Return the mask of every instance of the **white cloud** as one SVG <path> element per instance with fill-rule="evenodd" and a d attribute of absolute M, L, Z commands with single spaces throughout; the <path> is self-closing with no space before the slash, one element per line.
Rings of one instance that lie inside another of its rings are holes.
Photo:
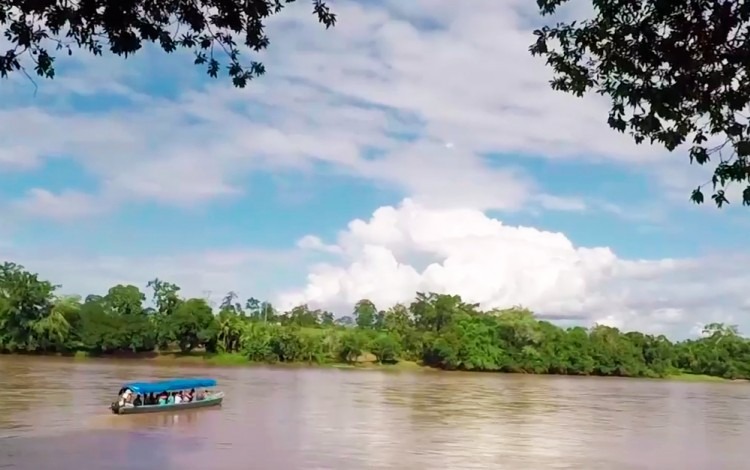
<path fill-rule="evenodd" d="M 75 56 L 75 67 L 61 71 L 60 80 L 42 83 L 40 94 L 46 98 L 29 101 L 34 107 L 11 107 L 0 112 L 1 165 L 33 165 L 46 157 L 73 158 L 102 182 L 102 197 L 115 203 L 144 198 L 181 206 L 242 193 L 238 183 L 247 173 L 259 169 L 310 169 L 321 162 L 341 172 L 390 186 L 426 204 L 516 210 L 536 203 L 549 210 L 573 210 L 573 206 L 530 196 L 545 191 L 531 176 L 509 164 L 504 155 L 521 153 L 535 158 L 580 158 L 619 162 L 650 162 L 664 154 L 656 148 L 634 145 L 629 137 L 612 132 L 606 125 L 606 102 L 594 96 L 581 100 L 549 89 L 549 70 L 528 52 L 533 21 L 538 23 L 533 2 L 479 0 L 461 3 L 444 0 L 430 0 L 423 10 L 397 2 L 335 4 L 340 21 L 336 28 L 325 30 L 310 17 L 308 4 L 292 5 L 268 23 L 273 46 L 259 56 L 269 68 L 269 74 L 243 90 L 232 89 L 225 79 L 199 90 L 186 88 L 201 70 L 192 66 L 190 56 L 181 52 L 168 57 L 149 49 L 124 68 L 122 58 L 91 58 L 82 53 Z M 81 113 L 61 97 L 88 96 L 116 95 L 133 101 L 134 106 Z M 156 65 L 179 91 L 175 100 L 145 96 L 140 78 Z M 87 83 L 109 83 L 86 88 Z M 169 74 L 167 62 L 175 69 Z"/>
<path fill-rule="evenodd" d="M 311 235 L 307 235 L 298 240 L 297 247 L 308 250 L 315 250 L 330 253 L 337 254 L 341 253 L 341 248 L 335 245 L 330 245 L 323 243 L 321 239 L 317 236 Z"/>
<path fill-rule="evenodd" d="M 357 4 L 337 5 L 341 10 L 341 20 L 333 34 L 321 31 L 308 22 L 298 25 L 300 34 L 311 35 L 303 41 L 277 42 L 275 52 L 285 59 L 272 64 L 285 74 L 316 83 L 338 93 L 414 115 L 420 120 L 427 135 L 443 141 L 447 137 L 458 147 L 481 151 L 526 152 L 552 157 L 586 156 L 598 159 L 640 160 L 655 155 L 648 146 L 636 146 L 630 138 L 609 130 L 606 124 L 606 101 L 593 96 L 582 101 L 549 88 L 550 73 L 541 59 L 530 57 L 528 47 L 533 38 L 527 18 L 537 14 L 534 3 L 483 1 L 466 2 L 458 5 L 449 1 L 431 1 L 426 11 L 412 12 L 391 3 L 401 14 L 385 11 L 379 6 Z M 441 27 L 419 29 L 427 22 Z"/>
<path fill-rule="evenodd" d="M 380 207 L 369 221 L 355 220 L 340 234 L 336 245 L 342 255 L 339 263 L 319 264 L 312 269 L 305 288 L 281 295 L 282 305 L 305 303 L 345 312 L 360 298 L 369 298 L 382 307 L 411 300 L 417 290 L 460 294 L 467 300 L 481 303 L 484 308 L 501 308 L 519 304 L 528 306 L 546 317 L 562 319 L 578 316 L 584 323 L 596 322 L 648 331 L 687 334 L 696 320 L 737 321 L 747 312 L 750 295 L 745 287 L 750 277 L 739 258 L 728 263 L 721 259 L 679 260 L 627 260 L 619 258 L 608 248 L 577 247 L 563 234 L 542 231 L 528 227 L 511 227 L 474 209 L 430 209 L 408 199 L 397 207 Z"/>
<path fill-rule="evenodd" d="M 370 297 L 381 309 L 398 302 L 409 302 L 417 291 L 456 293 L 487 308 L 527 305 L 544 317 L 582 324 L 603 323 L 624 328 L 682 336 L 692 334 L 697 326 L 715 321 L 739 324 L 743 331 L 750 330 L 747 255 L 715 256 L 696 259 L 629 260 L 620 258 L 606 247 L 576 247 L 564 234 L 506 225 L 476 209 L 456 208 L 432 208 L 408 199 L 396 207 L 387 206 L 377 209 L 369 220 L 352 220 L 331 245 L 312 234 L 299 239 L 296 247 L 281 251 L 244 248 L 152 255 L 108 256 L 69 246 L 64 249 L 21 247 L 12 243 L 12 231 L 0 238 L 0 260 L 13 260 L 55 282 L 62 282 L 64 293 L 102 293 L 116 283 L 131 283 L 145 288 L 146 281 L 158 277 L 178 283 L 187 296 L 209 296 L 217 303 L 226 291 L 232 290 L 244 297 L 253 296 L 275 300 L 284 309 L 303 302 L 343 314 L 349 313 L 355 301 Z M 295 279 L 301 267 L 310 267 L 307 279 Z M 309 265 L 322 255 L 327 262 Z"/>
<path fill-rule="evenodd" d="M 580 198 L 569 198 L 545 194 L 541 194 L 536 198 L 543 208 L 554 210 L 577 212 L 585 211 L 588 207 L 585 201 Z"/>
<path fill-rule="evenodd" d="M 26 216 L 49 218 L 64 221 L 97 214 L 106 209 L 105 201 L 97 200 L 90 195 L 79 191 L 67 190 L 57 194 L 42 188 L 33 188 L 27 192 L 25 198 L 15 201 L 12 206 Z"/>
<path fill-rule="evenodd" d="M 29 149 L 28 147 L 19 145 L 14 146 L 4 146 L 0 148 L 0 169 L 7 171 L 8 170 L 25 170 L 32 169 L 39 164 L 39 159 L 37 154 Z"/>

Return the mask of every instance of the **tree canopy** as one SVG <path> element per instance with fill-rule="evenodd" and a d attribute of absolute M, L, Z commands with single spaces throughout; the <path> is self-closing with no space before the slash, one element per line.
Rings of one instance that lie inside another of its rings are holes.
<path fill-rule="evenodd" d="M 78 49 L 99 56 L 106 50 L 116 55 L 126 57 L 138 53 L 147 42 L 155 44 L 168 54 L 183 48 L 195 54 L 194 64 L 205 66 L 209 76 L 216 77 L 224 70 L 237 88 L 265 72 L 263 64 L 257 61 L 242 62 L 241 45 L 257 52 L 268 47 L 271 42 L 265 32 L 265 20 L 296 0 L 232 0 L 226 1 L 204 0 L 189 1 L 177 0 L 85 0 L 71 1 L 53 0 L 37 2 L 22 0 L 0 0 L 0 25 L 4 26 L 4 36 L 12 46 L 5 51 L 0 50 L 0 76 L 5 77 L 12 72 L 31 73 L 24 68 L 25 59 L 30 60 L 34 67 L 33 73 L 43 78 L 53 78 L 55 74 L 55 58 L 60 52 L 71 55 Z M 323 0 L 312 0 L 312 9 L 319 22 L 327 28 L 335 25 L 336 17 Z"/>
<path fill-rule="evenodd" d="M 536 30 L 536 42 L 529 47 L 532 54 L 544 57 L 554 73 L 551 88 L 579 96 L 591 90 L 609 97 L 612 103 L 608 119 L 609 126 L 621 132 L 629 132 L 637 143 L 647 141 L 659 143 L 671 151 L 686 142 L 690 145 L 689 160 L 701 166 L 713 161 L 716 165 L 712 180 L 698 186 L 691 194 L 692 202 L 704 203 L 703 187 L 710 184 L 713 200 L 719 208 L 728 203 L 726 189 L 732 184 L 741 184 L 743 205 L 750 205 L 750 125 L 748 118 L 750 99 L 750 76 L 747 67 L 750 62 L 750 2 L 733 0 L 593 0 L 594 18 L 585 20 L 559 23 Z M 569 0 L 537 0 L 541 15 L 551 15 Z"/>
<path fill-rule="evenodd" d="M 56 286 L 14 263 L 0 264 L 0 353 L 84 353 L 94 355 L 170 352 L 217 354 L 221 357 L 257 362 L 357 363 L 367 361 L 386 363 L 413 361 L 431 367 L 449 370 L 640 377 L 658 377 L 685 372 L 734 379 L 750 379 L 750 341 L 740 335 L 735 325 L 707 324 L 701 339 L 673 342 L 664 336 L 622 331 L 606 326 L 563 328 L 536 318 L 531 311 L 518 306 L 500 310 L 483 311 L 477 305 L 464 302 L 460 296 L 418 292 L 412 302 L 379 310 L 371 300 L 363 299 L 354 306 L 355 318 L 335 322 L 332 313 L 301 305 L 280 313 L 270 303 L 251 298 L 243 304 L 234 292 L 229 292 L 216 310 L 203 298 L 183 298 L 177 285 L 157 279 L 147 284 L 152 291 L 153 307 L 146 305 L 146 295 L 135 285 L 115 285 L 105 295 L 67 296 L 57 295 Z"/>

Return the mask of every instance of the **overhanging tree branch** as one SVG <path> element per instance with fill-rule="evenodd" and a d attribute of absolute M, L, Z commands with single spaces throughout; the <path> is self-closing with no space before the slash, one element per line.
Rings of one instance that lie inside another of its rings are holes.
<path fill-rule="evenodd" d="M 688 142 L 692 144 L 688 152 L 691 163 L 706 165 L 718 151 L 728 145 L 732 157 L 725 161 L 719 158 L 712 180 L 714 202 L 720 207 L 729 202 L 724 191 L 729 185 L 737 183 L 745 186 L 742 197 L 743 205 L 750 205 L 750 124 L 746 113 L 750 107 L 750 75 L 747 70 L 750 59 L 750 2 L 743 0 L 694 0 L 679 2 L 656 0 L 593 0 L 595 17 L 581 22 L 560 23 L 535 30 L 536 41 L 529 47 L 532 55 L 543 56 L 553 71 L 552 88 L 579 96 L 592 90 L 613 100 L 607 123 L 614 129 L 631 134 L 636 143 L 661 143 L 669 152 Z M 552 15 L 566 0 L 537 0 L 541 16 Z M 704 200 L 701 184 L 690 196 L 699 205 Z M 712 136 L 725 140 L 720 149 L 706 144 Z"/>
<path fill-rule="evenodd" d="M 296 0 L 48 0 L 34 2 L 23 0 L 0 0 L 0 25 L 4 28 L 3 35 L 13 46 L 0 54 L 0 78 L 19 71 L 28 74 L 21 59 L 27 54 L 34 64 L 34 73 L 40 77 L 53 78 L 55 74 L 55 57 L 51 51 L 65 50 L 71 56 L 75 47 L 99 56 L 106 49 L 118 56 L 128 57 L 140 51 L 145 43 L 156 43 L 163 51 L 170 53 L 180 48 L 192 50 L 196 54 L 195 64 L 206 66 L 207 73 L 214 78 L 219 75 L 223 63 L 212 54 L 217 44 L 226 54 L 225 70 L 235 87 L 245 87 L 249 81 L 265 72 L 263 65 L 255 60 L 243 64 L 240 47 L 245 47 L 257 52 L 268 47 L 270 41 L 265 32 L 265 20 Z M 323 0 L 312 0 L 313 13 L 326 28 L 334 27 L 337 17 Z"/>

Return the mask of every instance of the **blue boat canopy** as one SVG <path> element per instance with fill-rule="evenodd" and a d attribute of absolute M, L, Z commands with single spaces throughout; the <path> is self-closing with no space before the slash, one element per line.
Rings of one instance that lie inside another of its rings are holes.
<path fill-rule="evenodd" d="M 175 379 L 150 382 L 134 382 L 126 383 L 122 386 L 122 390 L 128 388 L 137 394 L 143 394 L 167 392 L 193 389 L 194 388 L 205 388 L 217 386 L 217 381 L 209 378 L 183 378 L 181 379 Z"/>

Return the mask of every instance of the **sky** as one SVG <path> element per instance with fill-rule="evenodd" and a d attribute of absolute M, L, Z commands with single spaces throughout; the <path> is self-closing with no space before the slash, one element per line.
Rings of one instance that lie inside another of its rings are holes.
<path fill-rule="evenodd" d="M 530 1 L 387 0 L 379 2 L 332 2 L 339 24 L 327 31 L 314 20 L 309 2 L 297 2 L 268 22 L 269 50 L 244 57 L 264 61 L 268 73 L 240 91 L 227 79 L 210 79 L 186 51 L 168 55 L 149 47 L 133 58 L 93 57 L 83 53 L 58 57 L 56 79 L 33 83 L 18 73 L 0 84 L 0 260 L 14 261 L 62 286 L 62 293 L 103 293 L 114 284 L 131 283 L 143 288 L 153 277 L 179 283 L 185 296 L 207 296 L 217 301 L 228 291 L 271 301 L 280 309 L 303 303 L 347 315 L 357 300 L 368 297 L 380 308 L 412 300 L 416 291 L 456 293 L 489 309 L 525 305 L 549 320 L 586 325 L 598 323 L 681 338 L 697 334 L 707 322 L 727 322 L 750 332 L 750 256 L 746 235 L 750 222 L 736 197 L 729 208 L 689 203 L 690 190 L 709 179 L 711 168 L 691 166 L 684 147 L 670 153 L 657 146 L 641 145 L 607 127 L 608 100 L 598 95 L 577 98 L 549 89 L 550 70 L 527 50 L 541 21 Z M 561 18 L 582 18 L 588 13 L 583 1 L 562 12 Z"/>

